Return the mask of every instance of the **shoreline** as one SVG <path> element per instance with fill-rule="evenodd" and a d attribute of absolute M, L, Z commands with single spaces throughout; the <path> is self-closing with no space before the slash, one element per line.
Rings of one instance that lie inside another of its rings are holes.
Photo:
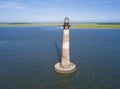
<path fill-rule="evenodd" d="M 94 23 L 90 24 L 92 23 L 88 24 L 84 23 L 86 24 L 71 24 L 71 29 L 120 29 L 120 24 L 96 24 Z M 50 26 L 55 27 L 60 27 L 63 25 L 60 23 L 29 23 L 31 24 L 24 23 L 26 24 L 22 23 L 18 24 L 20 23 L 16 24 L 0 24 L 0 28 L 3 27 L 50 27 L 48 26 L 52 27 Z"/>
<path fill-rule="evenodd" d="M 94 23 L 90 24 L 81 24 L 73 25 L 72 27 L 76 29 L 77 27 L 79 29 L 80 28 L 93 29 L 120 29 L 120 24 L 101 24 Z"/>

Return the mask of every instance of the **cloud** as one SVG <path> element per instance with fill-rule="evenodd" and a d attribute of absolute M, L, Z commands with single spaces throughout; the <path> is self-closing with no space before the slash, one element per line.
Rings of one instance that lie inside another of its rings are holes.
<path fill-rule="evenodd" d="M 0 2 L 0 8 L 3 8 L 1 9 L 5 8 L 9 9 L 7 8 L 12 9 L 22 10 L 26 9 L 24 5 L 22 3 L 14 2 L 9 1 L 11 2 L 7 1 L 9 2 L 6 1 L 4 2 Z"/>

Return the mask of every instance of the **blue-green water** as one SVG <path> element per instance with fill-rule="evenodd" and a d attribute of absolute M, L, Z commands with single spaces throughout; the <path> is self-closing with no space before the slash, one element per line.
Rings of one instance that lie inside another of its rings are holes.
<path fill-rule="evenodd" d="M 62 28 L 52 27 L 7 27 L 3 28 L 0 28 L 0 89 L 120 89 L 120 30 L 108 29 L 105 30 L 101 29 L 71 29 L 70 32 L 70 53 L 71 61 L 75 63 L 76 63 L 78 69 L 76 73 L 71 75 L 60 75 L 55 73 L 54 70 L 54 64 L 60 60 L 61 56 L 62 32 Z"/>

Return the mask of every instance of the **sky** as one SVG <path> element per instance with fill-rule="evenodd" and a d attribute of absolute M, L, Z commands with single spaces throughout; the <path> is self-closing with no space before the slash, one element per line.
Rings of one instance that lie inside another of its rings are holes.
<path fill-rule="evenodd" d="M 70 21 L 77 22 L 120 22 L 120 0 L 0 0 L 0 22 L 55 22 L 64 21 L 62 20 L 66 17 L 69 17 L 70 19 Z"/>

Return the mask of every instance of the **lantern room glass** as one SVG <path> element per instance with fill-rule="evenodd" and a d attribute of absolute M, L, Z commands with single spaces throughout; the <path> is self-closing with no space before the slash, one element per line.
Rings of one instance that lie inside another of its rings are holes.
<path fill-rule="evenodd" d="M 67 16 L 64 20 L 65 23 L 69 23 L 69 18 Z"/>

